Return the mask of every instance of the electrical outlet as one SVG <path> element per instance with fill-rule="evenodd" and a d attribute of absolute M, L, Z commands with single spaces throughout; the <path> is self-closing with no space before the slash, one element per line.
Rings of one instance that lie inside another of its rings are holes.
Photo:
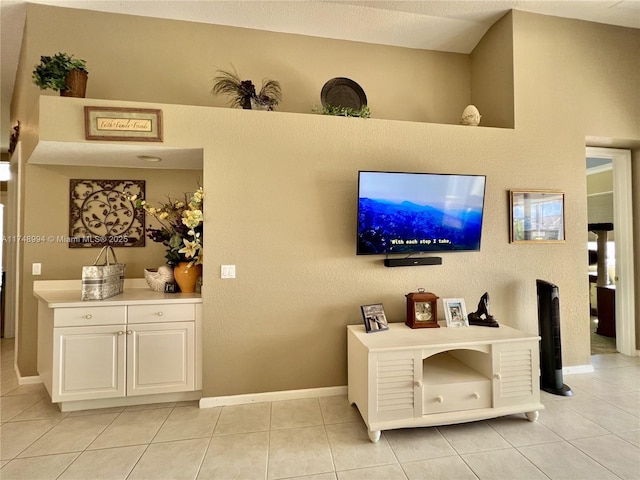
<path fill-rule="evenodd" d="M 33 263 L 32 266 L 32 275 L 36 276 L 41 275 L 41 270 L 42 266 L 41 263 Z"/>

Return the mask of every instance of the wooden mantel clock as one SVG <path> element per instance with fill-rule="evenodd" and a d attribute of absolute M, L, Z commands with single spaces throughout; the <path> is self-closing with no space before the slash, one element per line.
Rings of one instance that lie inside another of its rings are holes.
<path fill-rule="evenodd" d="M 439 297 L 432 293 L 420 288 L 417 292 L 410 293 L 406 295 L 407 301 L 407 315 L 406 324 L 412 328 L 439 328 L 437 321 L 437 301 Z"/>

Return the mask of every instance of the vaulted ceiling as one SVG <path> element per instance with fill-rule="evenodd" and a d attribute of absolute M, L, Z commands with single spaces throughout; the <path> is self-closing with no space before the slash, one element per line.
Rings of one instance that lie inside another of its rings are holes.
<path fill-rule="evenodd" d="M 30 2 L 73 8 L 243 27 L 272 31 L 423 49 L 463 53 L 469 53 L 492 24 L 511 9 L 635 28 L 640 28 L 640 0 L 375 0 L 308 0 L 304 1 L 238 0 L 167 0 L 161 1 L 139 0 L 30 0 Z M 1 68 L 0 151 L 5 152 L 8 146 L 9 111 L 19 54 L 27 2 L 23 0 L 0 0 Z"/>

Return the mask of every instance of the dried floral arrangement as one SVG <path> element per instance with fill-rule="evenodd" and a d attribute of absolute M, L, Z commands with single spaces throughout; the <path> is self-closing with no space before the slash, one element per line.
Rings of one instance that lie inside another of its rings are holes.
<path fill-rule="evenodd" d="M 272 111 L 281 100 L 282 96 L 280 83 L 274 80 L 264 79 L 260 91 L 256 93 L 256 88 L 251 80 L 242 80 L 236 71 L 218 70 L 218 74 L 213 80 L 213 86 L 210 92 L 215 95 L 221 94 L 230 96 L 230 104 L 234 107 L 240 107 L 244 109 L 250 109 L 254 108 Z"/>

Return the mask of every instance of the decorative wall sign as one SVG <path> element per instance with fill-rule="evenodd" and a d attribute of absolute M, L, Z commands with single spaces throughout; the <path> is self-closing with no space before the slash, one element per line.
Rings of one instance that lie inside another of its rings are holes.
<path fill-rule="evenodd" d="M 135 209 L 134 203 L 128 199 L 128 195 L 135 195 L 139 198 L 144 198 L 145 190 L 145 180 L 92 180 L 70 179 L 69 248 L 94 247 L 101 247 L 108 245 L 115 247 L 145 247 L 144 209 Z"/>
<path fill-rule="evenodd" d="M 97 107 L 85 106 L 85 135 L 87 140 L 141 141 L 150 141 L 159 142 L 163 141 L 162 120 L 162 111 L 158 109 L 143 109 L 127 108 Z"/>

